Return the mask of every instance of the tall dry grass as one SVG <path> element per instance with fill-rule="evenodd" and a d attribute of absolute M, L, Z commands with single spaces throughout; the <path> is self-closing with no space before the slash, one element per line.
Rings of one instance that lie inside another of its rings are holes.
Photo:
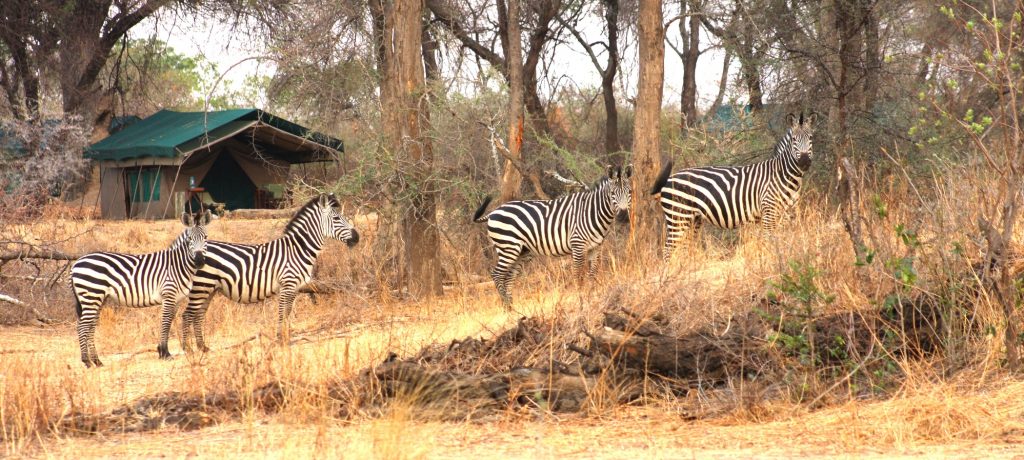
<path fill-rule="evenodd" d="M 325 428 L 354 422 L 372 427 L 374 452 L 387 458 L 417 457 L 420 451 L 400 449 L 426 415 L 414 401 L 398 401 L 382 407 L 352 395 L 360 392 L 344 385 L 394 352 L 403 357 L 465 337 L 495 337 L 525 315 L 560 326 L 558 337 L 519 363 L 481 362 L 466 364 L 481 369 L 575 358 L 560 344 L 582 341 L 579 331 L 601 327 L 601 314 L 610 308 L 627 307 L 642 315 L 664 315 L 676 334 L 696 330 L 749 311 L 770 295 L 789 296 L 778 287 L 795 266 L 815 269 L 810 283 L 825 299 L 812 304 L 816 314 L 877 310 L 893 297 L 924 298 L 949 306 L 941 353 L 921 362 L 879 348 L 879 358 L 891 363 L 890 375 L 832 375 L 822 367 L 793 373 L 793 381 L 769 383 L 734 380 L 718 386 L 697 386 L 684 395 L 665 392 L 655 380 L 645 381 L 640 403 L 664 409 L 665 417 L 695 417 L 723 424 L 785 424 L 815 416 L 851 438 L 884 448 L 943 442 L 994 440 L 1013 428 L 1024 407 L 1015 396 L 1021 389 L 1000 370 L 1001 341 L 992 339 L 1002 320 L 998 309 L 980 291 L 972 270 L 982 246 L 971 227 L 977 212 L 971 204 L 984 189 L 984 183 L 934 178 L 925 197 L 912 183 L 869 183 L 861 208 L 873 261 L 856 261 L 851 244 L 827 196 L 809 192 L 777 232 L 765 236 L 753 226 L 734 231 L 706 230 L 667 267 L 659 262 L 657 241 L 646 241 L 637 252 L 626 251 L 626 228 L 617 226 L 606 245 L 602 274 L 580 287 L 574 286 L 567 259 L 536 259 L 513 289 L 515 312 L 504 311 L 486 275 L 489 262 L 482 246 L 446 244 L 446 269 L 452 281 L 442 299 L 405 301 L 384 276 L 389 261 L 378 259 L 375 220 L 356 219 L 365 241 L 351 251 L 338 242 L 327 246 L 319 264 L 318 278 L 343 288 L 343 293 L 300 297 L 296 304 L 292 344 L 284 348 L 275 342 L 276 304 L 236 305 L 220 297 L 212 303 L 206 325 L 213 352 L 203 357 L 156 360 L 156 311 L 105 308 L 96 336 L 107 367 L 89 372 L 80 366 L 65 286 L 42 287 L 30 283 L 14 291 L 66 323 L 43 331 L 11 327 L 0 332 L 0 429 L 6 454 L 18 454 L 55 438 L 78 436 L 65 422 L 80 414 L 104 414 L 159 394 L 192 395 L 205 402 L 233 394 L 231 407 L 200 407 L 214 422 L 279 423 Z M 58 242 L 59 249 L 79 253 L 96 250 L 154 251 L 169 243 L 179 231 L 175 222 L 107 222 L 50 215 L 44 222 L 6 226 L 4 232 L 26 239 Z M 279 234 L 285 221 L 223 221 L 210 225 L 211 238 L 229 241 L 262 242 Z M 616 387 L 609 378 L 593 389 L 587 413 L 598 420 L 620 420 L 635 409 L 620 404 L 621 395 L 637 389 Z M 537 413 L 503 413 L 504 423 L 532 420 Z M 898 336 L 874 338 L 882 345 L 900 342 Z M 788 357 L 796 371 L 809 365 Z M 467 236 L 484 229 L 465 225 Z"/>

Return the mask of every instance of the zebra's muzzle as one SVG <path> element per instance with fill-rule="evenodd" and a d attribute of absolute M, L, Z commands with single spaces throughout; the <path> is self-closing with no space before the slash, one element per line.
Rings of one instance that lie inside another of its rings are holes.
<path fill-rule="evenodd" d="M 346 243 L 348 247 L 352 247 L 356 245 L 359 241 L 360 239 L 359 233 L 354 229 L 352 229 L 350 238 L 346 241 Z"/>
<path fill-rule="evenodd" d="M 812 161 L 810 155 L 806 154 L 800 154 L 797 160 L 797 165 L 800 169 L 804 171 L 808 170 L 810 166 Z"/>
<path fill-rule="evenodd" d="M 195 267 L 198 268 L 202 268 L 205 264 L 205 255 L 202 253 L 195 253 L 194 257 L 193 258 Z"/>
<path fill-rule="evenodd" d="M 625 223 L 630 223 L 630 215 L 628 211 L 619 211 L 616 216 L 616 220 L 620 223 L 626 224 Z"/>

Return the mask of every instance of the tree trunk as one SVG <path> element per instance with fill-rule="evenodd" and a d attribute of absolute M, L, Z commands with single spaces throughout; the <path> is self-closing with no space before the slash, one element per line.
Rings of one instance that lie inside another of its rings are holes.
<path fill-rule="evenodd" d="M 608 56 L 607 65 L 602 75 L 602 93 L 606 117 L 605 130 L 605 153 L 614 156 L 616 162 L 621 162 L 621 146 L 618 134 L 618 115 L 614 89 L 615 78 L 617 75 L 619 62 L 618 45 L 618 31 L 619 0 L 604 0 L 608 45 Z"/>
<path fill-rule="evenodd" d="M 424 66 L 424 71 L 427 83 L 432 86 L 439 85 L 441 76 L 438 61 L 439 44 L 434 38 L 430 30 L 428 17 L 424 16 L 422 32 L 422 55 Z M 435 86 L 434 90 L 439 89 Z"/>
<path fill-rule="evenodd" d="M 878 14 L 875 10 L 876 5 L 873 0 L 861 0 L 861 16 L 864 21 L 865 70 L 863 92 L 864 112 L 870 116 L 873 112 L 878 97 L 881 66 L 880 52 L 879 21 Z"/>
<path fill-rule="evenodd" d="M 760 67 L 754 56 L 752 43 L 742 43 L 739 55 L 741 67 L 741 76 L 748 93 L 748 104 L 753 112 L 758 113 L 763 110 L 763 91 L 761 83 L 761 76 Z"/>
<path fill-rule="evenodd" d="M 509 96 L 509 129 L 507 145 L 509 156 L 518 161 L 522 161 L 522 150 L 525 118 L 524 111 L 524 88 L 522 58 L 522 43 L 519 19 L 520 15 L 520 0 L 508 0 L 506 14 L 506 24 L 505 29 L 507 33 L 506 61 L 508 72 Z M 503 170 L 500 199 L 501 203 L 515 200 L 519 198 L 523 176 L 511 159 L 506 159 Z"/>
<path fill-rule="evenodd" d="M 727 48 L 724 55 L 722 72 L 719 83 L 718 92 L 714 101 L 711 107 L 705 115 L 705 120 L 709 117 L 714 117 L 717 111 L 722 104 L 727 87 L 728 87 L 729 73 L 732 55 L 730 51 Z"/>
<path fill-rule="evenodd" d="M 694 126 L 697 122 L 696 97 L 696 83 L 695 79 L 697 63 L 699 57 L 700 27 L 700 17 L 696 14 L 700 6 L 695 1 L 691 6 L 691 15 L 688 19 L 690 29 L 686 31 L 684 25 L 687 21 L 681 18 L 679 27 L 680 33 L 687 37 L 684 41 L 683 60 L 683 84 L 681 98 L 681 131 L 685 131 L 689 127 Z M 684 5 L 682 9 L 685 13 L 685 1 L 680 1 Z"/>
<path fill-rule="evenodd" d="M 635 114 L 633 150 L 634 173 L 632 177 L 633 199 L 631 213 L 631 241 L 635 247 L 651 243 L 654 238 L 654 223 L 660 220 L 657 202 L 649 197 L 648 192 L 661 166 L 660 149 L 660 121 L 664 76 L 664 28 L 662 8 L 660 0 L 639 0 L 638 21 L 639 75 Z"/>
<path fill-rule="evenodd" d="M 428 89 L 424 80 L 422 14 L 422 0 L 386 0 L 384 4 L 384 37 L 391 38 L 385 42 L 384 51 L 388 100 L 384 106 L 387 116 L 386 134 L 393 153 L 397 156 L 406 178 L 401 196 L 407 197 L 405 203 L 401 203 L 401 219 L 404 248 L 403 253 L 404 264 L 407 272 L 409 293 L 416 297 L 428 297 L 441 294 L 439 250 L 439 237 L 436 222 L 436 203 L 434 182 L 432 178 L 433 154 L 430 139 L 426 134 L 430 125 L 428 98 L 422 96 Z"/>
<path fill-rule="evenodd" d="M 133 4 L 131 8 L 112 14 L 112 0 L 99 0 L 95 2 L 71 2 L 70 10 L 60 12 L 68 15 L 62 22 L 61 27 L 55 32 L 60 39 L 54 38 L 54 44 L 59 42 L 58 53 L 61 67 L 60 82 L 64 113 L 78 115 L 88 126 L 92 126 L 95 135 L 108 125 L 113 113 L 113 95 L 99 83 L 99 78 L 114 46 L 134 26 L 174 0 L 146 0 Z"/>
<path fill-rule="evenodd" d="M 531 2 L 527 4 L 535 4 L 535 12 L 537 16 L 537 22 L 528 39 L 529 48 L 523 65 L 524 93 L 526 110 L 530 113 L 532 126 L 538 131 L 552 136 L 557 143 L 559 138 L 548 122 L 545 109 L 539 96 L 538 73 L 538 67 L 540 63 L 544 46 L 550 40 L 551 25 L 561 6 L 560 0 L 544 0 L 535 3 Z"/>

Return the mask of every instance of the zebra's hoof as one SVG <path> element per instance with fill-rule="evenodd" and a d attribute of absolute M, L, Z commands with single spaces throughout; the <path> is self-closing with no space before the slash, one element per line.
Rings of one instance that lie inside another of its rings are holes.
<path fill-rule="evenodd" d="M 103 367 L 103 363 L 97 358 L 93 358 L 92 362 L 94 367 Z"/>

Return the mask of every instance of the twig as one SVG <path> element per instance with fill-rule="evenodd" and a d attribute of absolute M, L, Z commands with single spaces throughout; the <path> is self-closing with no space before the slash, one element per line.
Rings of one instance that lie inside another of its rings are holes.
<path fill-rule="evenodd" d="M 0 293 L 0 300 L 26 309 L 30 311 L 34 315 L 36 320 L 46 324 L 54 324 L 56 321 L 44 315 L 36 309 L 17 299 L 8 295 Z"/>

